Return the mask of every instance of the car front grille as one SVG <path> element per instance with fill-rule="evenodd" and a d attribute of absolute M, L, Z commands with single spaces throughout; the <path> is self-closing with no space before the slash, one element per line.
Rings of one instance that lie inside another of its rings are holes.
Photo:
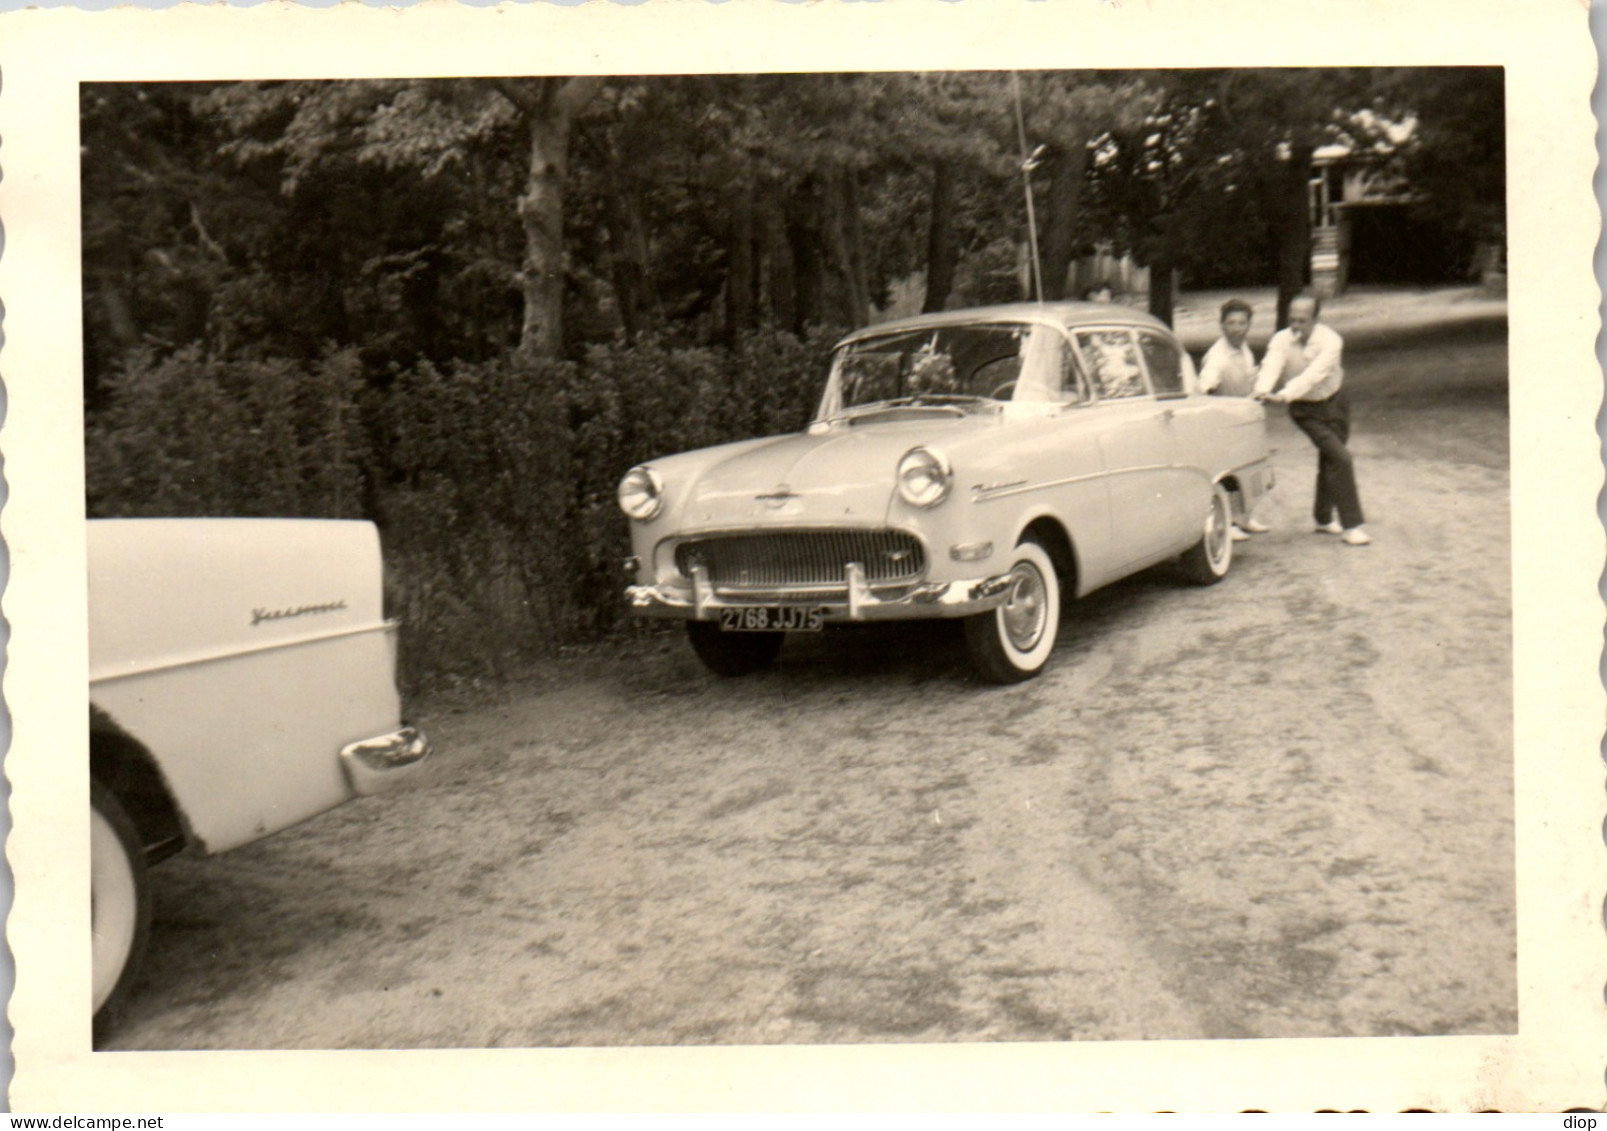
<path fill-rule="evenodd" d="M 885 530 L 819 530 L 711 537 L 687 542 L 676 547 L 675 562 L 682 575 L 690 577 L 694 566 L 702 564 L 715 588 L 731 589 L 828 588 L 844 586 L 847 564 L 860 563 L 867 586 L 886 586 L 913 583 L 924 574 L 927 562 L 921 541 L 904 532 Z"/>

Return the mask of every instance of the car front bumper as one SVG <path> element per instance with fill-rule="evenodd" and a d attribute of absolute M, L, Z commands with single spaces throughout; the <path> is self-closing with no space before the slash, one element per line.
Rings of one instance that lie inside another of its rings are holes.
<path fill-rule="evenodd" d="M 391 787 L 416 769 L 430 754 L 429 742 L 423 732 L 412 726 L 404 726 L 395 731 L 349 744 L 340 750 L 340 759 L 354 792 L 360 795 L 370 795 Z"/>
<path fill-rule="evenodd" d="M 848 566 L 845 586 L 824 590 L 798 589 L 744 590 L 739 593 L 717 593 L 700 569 L 694 569 L 691 588 L 636 584 L 626 588 L 625 597 L 629 611 L 637 616 L 689 620 L 714 620 L 722 609 L 783 606 L 797 606 L 821 610 L 827 623 L 847 623 L 961 617 L 989 611 L 1006 601 L 1013 579 L 1011 573 L 947 582 L 924 582 L 891 590 L 873 590 L 867 585 L 857 564 Z"/>

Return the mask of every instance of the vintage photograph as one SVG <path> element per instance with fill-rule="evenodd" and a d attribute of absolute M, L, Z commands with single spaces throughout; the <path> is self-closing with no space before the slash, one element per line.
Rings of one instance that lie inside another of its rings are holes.
<path fill-rule="evenodd" d="M 1512 1107 L 1567 1026 L 1541 1027 L 1538 857 L 1565 816 L 1534 782 L 1543 724 L 1582 721 L 1536 645 L 1585 657 L 1602 611 L 1534 612 L 1546 490 L 1573 438 L 1551 426 L 1601 372 L 1559 369 L 1534 343 L 1595 298 L 1549 289 L 1534 265 L 1586 257 L 1536 220 L 1548 144 L 1534 54 L 1488 48 L 1377 57 L 1121 51 L 904 51 L 881 66 L 858 52 L 720 54 L 735 31 L 704 14 L 710 43 L 671 66 L 622 48 L 443 64 L 75 66 L 50 111 L 75 133 L 49 291 L 76 295 L 55 423 L 77 594 L 59 729 L 81 753 L 55 762 L 47 811 L 75 845 L 55 881 L 70 915 L 13 912 L 23 1050 L 36 929 L 85 991 L 49 1016 L 52 1047 L 77 1047 L 61 1079 L 172 1080 L 218 1055 L 348 1053 L 371 1087 L 419 1051 L 507 1050 L 551 1080 L 581 1051 L 629 1079 L 690 1054 L 707 1080 L 756 1062 L 780 1079 L 817 1054 L 846 1082 L 864 1065 L 990 1065 L 1116 1110 L 1190 1106 L 1147 1080 L 1178 1055 L 1245 1087 L 1259 1062 L 1303 1082 L 1321 1061 L 1346 1094 L 1225 1106 Z M 12 262 L 0 279 L 16 381 L 35 327 Z M 36 463 L 13 457 L 28 385 L 7 416 L 15 500 Z M 366 1105 L 317 1075 L 294 1087 L 307 1103 Z M 38 798 L 29 758 L 7 760 L 17 798 Z M 6 165 L 7 236 L 29 187 Z M 34 834 L 14 801 L 24 875 Z M 1568 366 L 1584 334 L 1550 332 Z M 1535 1095 L 1537 1111 L 1591 1100 Z"/>
<path fill-rule="evenodd" d="M 96 1001 L 104 1048 L 313 1048 L 1502 1034 L 1516 1030 L 1507 426 L 1504 91 L 1501 67 L 703 75 L 83 85 L 81 121 Z M 385 617 L 398 618 L 404 711 L 394 702 Z M 409 787 L 321 815 L 369 783 Z"/>

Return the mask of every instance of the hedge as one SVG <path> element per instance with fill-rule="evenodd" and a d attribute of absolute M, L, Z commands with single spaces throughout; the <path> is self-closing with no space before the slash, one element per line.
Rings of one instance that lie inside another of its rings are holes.
<path fill-rule="evenodd" d="M 126 359 L 104 408 L 86 428 L 87 507 L 92 516 L 260 516 L 366 518 L 379 524 L 385 546 L 388 608 L 404 622 L 402 680 L 413 691 L 448 678 L 504 678 L 522 662 L 619 631 L 627 525 L 615 502 L 616 482 L 629 467 L 659 455 L 803 427 L 815 406 L 833 333 L 822 330 L 805 337 L 762 329 L 725 348 L 679 346 L 655 338 L 592 348 L 582 360 L 524 367 L 508 362 L 420 364 L 400 373 L 367 374 L 356 351 L 332 351 L 310 364 L 279 358 L 208 358 L 192 347 L 165 355 L 140 350 Z"/>

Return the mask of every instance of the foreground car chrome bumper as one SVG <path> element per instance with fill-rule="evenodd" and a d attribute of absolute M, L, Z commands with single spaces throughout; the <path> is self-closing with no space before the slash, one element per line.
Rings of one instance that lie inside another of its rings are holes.
<path fill-rule="evenodd" d="M 847 569 L 846 586 L 824 591 L 803 589 L 745 590 L 739 596 L 717 594 L 701 569 L 695 569 L 690 593 L 679 587 L 631 585 L 624 592 L 629 609 L 634 615 L 675 619 L 713 620 L 721 609 L 761 606 L 802 606 L 820 609 L 828 623 L 862 622 L 927 618 L 959 617 L 989 611 L 1005 601 L 1013 578 L 1008 574 L 948 582 L 924 582 L 887 592 L 875 592 L 865 583 L 861 569 L 852 563 Z"/>
<path fill-rule="evenodd" d="M 369 795 L 387 788 L 405 776 L 429 755 L 430 749 L 426 736 L 415 727 L 405 726 L 396 731 L 349 744 L 340 751 L 340 758 L 354 791 L 360 795 Z"/>

